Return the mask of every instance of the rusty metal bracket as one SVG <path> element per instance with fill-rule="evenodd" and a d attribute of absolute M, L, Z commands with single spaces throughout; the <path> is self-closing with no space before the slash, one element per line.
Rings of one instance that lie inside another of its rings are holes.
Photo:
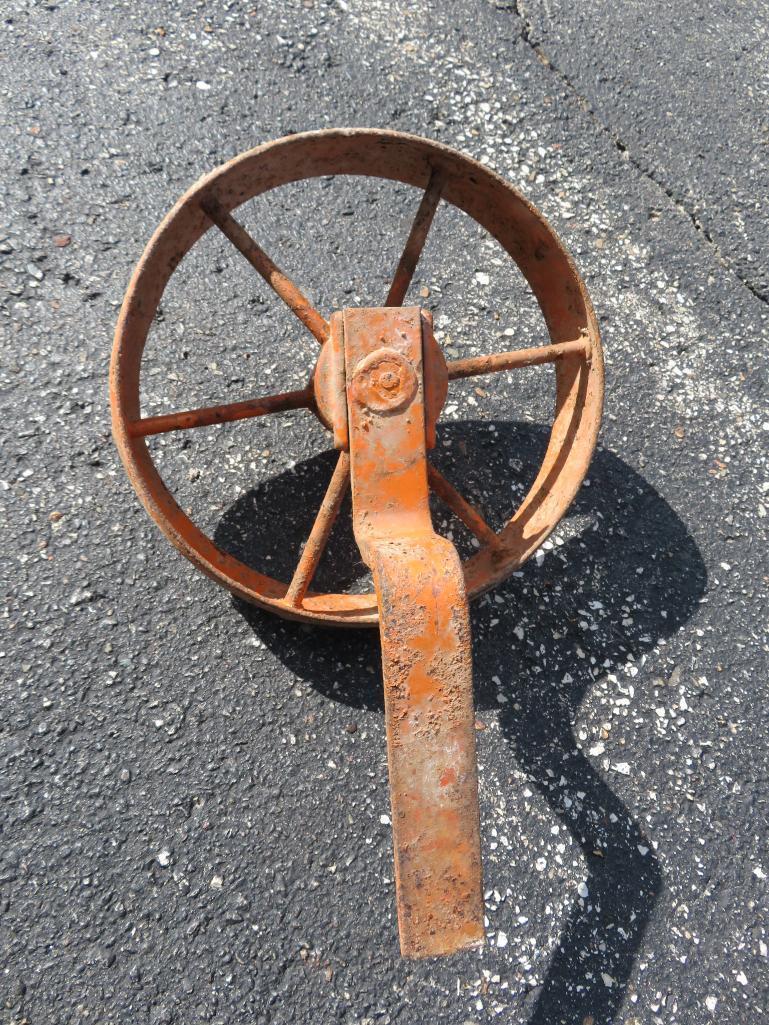
<path fill-rule="evenodd" d="M 379 608 L 399 927 L 402 953 L 412 957 L 445 954 L 484 942 L 477 780 L 468 605 L 461 562 L 452 544 L 435 533 L 430 516 L 426 454 L 425 385 L 423 374 L 423 318 L 418 308 L 348 309 L 335 316 L 344 338 L 354 532 L 364 558 L 372 571 Z"/>

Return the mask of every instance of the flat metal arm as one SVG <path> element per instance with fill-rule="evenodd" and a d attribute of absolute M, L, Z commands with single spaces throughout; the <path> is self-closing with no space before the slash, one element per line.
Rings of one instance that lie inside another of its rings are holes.
<path fill-rule="evenodd" d="M 412 957 L 436 956 L 483 944 L 484 934 L 478 802 L 468 603 L 460 559 L 452 544 L 434 532 L 429 512 L 422 363 L 422 322 L 419 309 L 344 310 L 344 353 L 347 388 L 354 531 L 363 557 L 372 570 L 379 609 L 399 928 L 402 954 Z"/>
<path fill-rule="evenodd" d="M 468 608 L 460 559 L 451 543 L 437 534 L 405 540 L 376 540 L 368 548 L 379 607 L 399 929 L 402 953 L 412 957 L 435 956 L 482 944 L 484 939 L 476 757 Z"/>

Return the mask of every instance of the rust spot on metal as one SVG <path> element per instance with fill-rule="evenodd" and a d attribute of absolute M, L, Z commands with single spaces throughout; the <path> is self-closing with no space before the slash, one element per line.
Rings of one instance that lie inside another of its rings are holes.
<path fill-rule="evenodd" d="M 214 196 L 209 196 L 202 200 L 201 207 L 209 218 L 224 234 L 315 337 L 320 344 L 324 344 L 327 339 L 329 331 L 328 324 L 294 283 L 268 256 L 265 252 Z"/>
<path fill-rule="evenodd" d="M 392 348 L 382 347 L 371 352 L 355 367 L 352 380 L 353 398 L 362 406 L 375 413 L 396 413 L 411 403 L 417 393 L 418 383 L 417 377 L 411 362 L 401 353 Z"/>
<path fill-rule="evenodd" d="M 302 408 L 310 408 L 314 397 L 311 387 L 299 390 L 245 401 L 150 417 L 128 422 L 127 429 L 132 436 L 137 437 L 147 436 L 179 430 L 207 426 L 257 417 L 272 413 Z"/>
<path fill-rule="evenodd" d="M 493 354 L 448 362 L 447 368 L 449 380 L 519 368 L 544 364 L 575 356 L 583 360 L 590 361 L 590 343 L 586 337 L 575 340 L 553 345 L 543 346 Z"/>
<path fill-rule="evenodd" d="M 286 602 L 297 608 L 301 607 L 303 601 L 327 543 L 349 484 L 350 474 L 349 457 L 346 452 L 341 452 L 335 470 L 296 568 L 285 598 Z"/>
<path fill-rule="evenodd" d="M 394 307 L 402 304 L 416 268 L 436 211 L 446 179 L 446 172 L 437 167 L 432 172 L 394 275 L 390 289 L 385 303 L 385 307 Z"/>

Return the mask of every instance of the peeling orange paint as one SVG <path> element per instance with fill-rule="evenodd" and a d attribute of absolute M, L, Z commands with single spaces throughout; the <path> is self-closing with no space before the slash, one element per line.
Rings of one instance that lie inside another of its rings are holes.
<path fill-rule="evenodd" d="M 406 956 L 431 956 L 481 944 L 484 937 L 475 737 L 467 601 L 460 560 L 452 545 L 433 531 L 428 502 L 423 361 L 423 319 L 418 309 L 346 310 L 332 319 L 332 332 L 343 331 L 347 387 L 353 517 L 356 540 L 373 573 L 379 605 L 397 896 L 401 949 Z M 387 378 L 386 391 L 370 378 L 372 367 L 399 368 Z"/>

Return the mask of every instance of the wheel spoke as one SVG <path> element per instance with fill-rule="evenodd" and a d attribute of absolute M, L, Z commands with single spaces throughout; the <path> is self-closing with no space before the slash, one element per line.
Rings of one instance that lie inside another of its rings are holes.
<path fill-rule="evenodd" d="M 294 608 L 300 608 L 324 551 L 347 489 L 350 477 L 350 460 L 348 452 L 341 452 L 326 492 L 292 578 L 285 597 L 286 602 Z"/>
<path fill-rule="evenodd" d="M 591 344 L 587 338 L 538 347 L 509 351 L 447 362 L 448 374 L 450 380 L 553 362 L 563 358 L 577 356 L 588 358 Z"/>
<path fill-rule="evenodd" d="M 445 182 L 445 173 L 439 169 L 435 169 L 432 173 L 416 214 L 406 243 L 389 290 L 385 306 L 390 307 L 401 306 L 410 284 L 425 243 Z"/>
<path fill-rule="evenodd" d="M 287 275 L 274 263 L 248 233 L 216 200 L 210 198 L 201 204 L 205 213 L 247 260 L 313 335 L 321 345 L 325 343 L 329 333 L 328 323 Z"/>
<path fill-rule="evenodd" d="M 251 418 L 277 412 L 309 407 L 312 400 L 312 392 L 310 388 L 234 403 L 202 408 L 145 418 L 129 423 L 128 428 L 130 434 L 134 436 L 154 435 L 182 429 L 188 429 Z"/>
<path fill-rule="evenodd" d="M 428 482 L 434 492 L 458 518 L 475 536 L 481 542 L 493 548 L 499 546 L 500 540 L 496 534 L 479 513 L 432 464 L 428 464 Z"/>

